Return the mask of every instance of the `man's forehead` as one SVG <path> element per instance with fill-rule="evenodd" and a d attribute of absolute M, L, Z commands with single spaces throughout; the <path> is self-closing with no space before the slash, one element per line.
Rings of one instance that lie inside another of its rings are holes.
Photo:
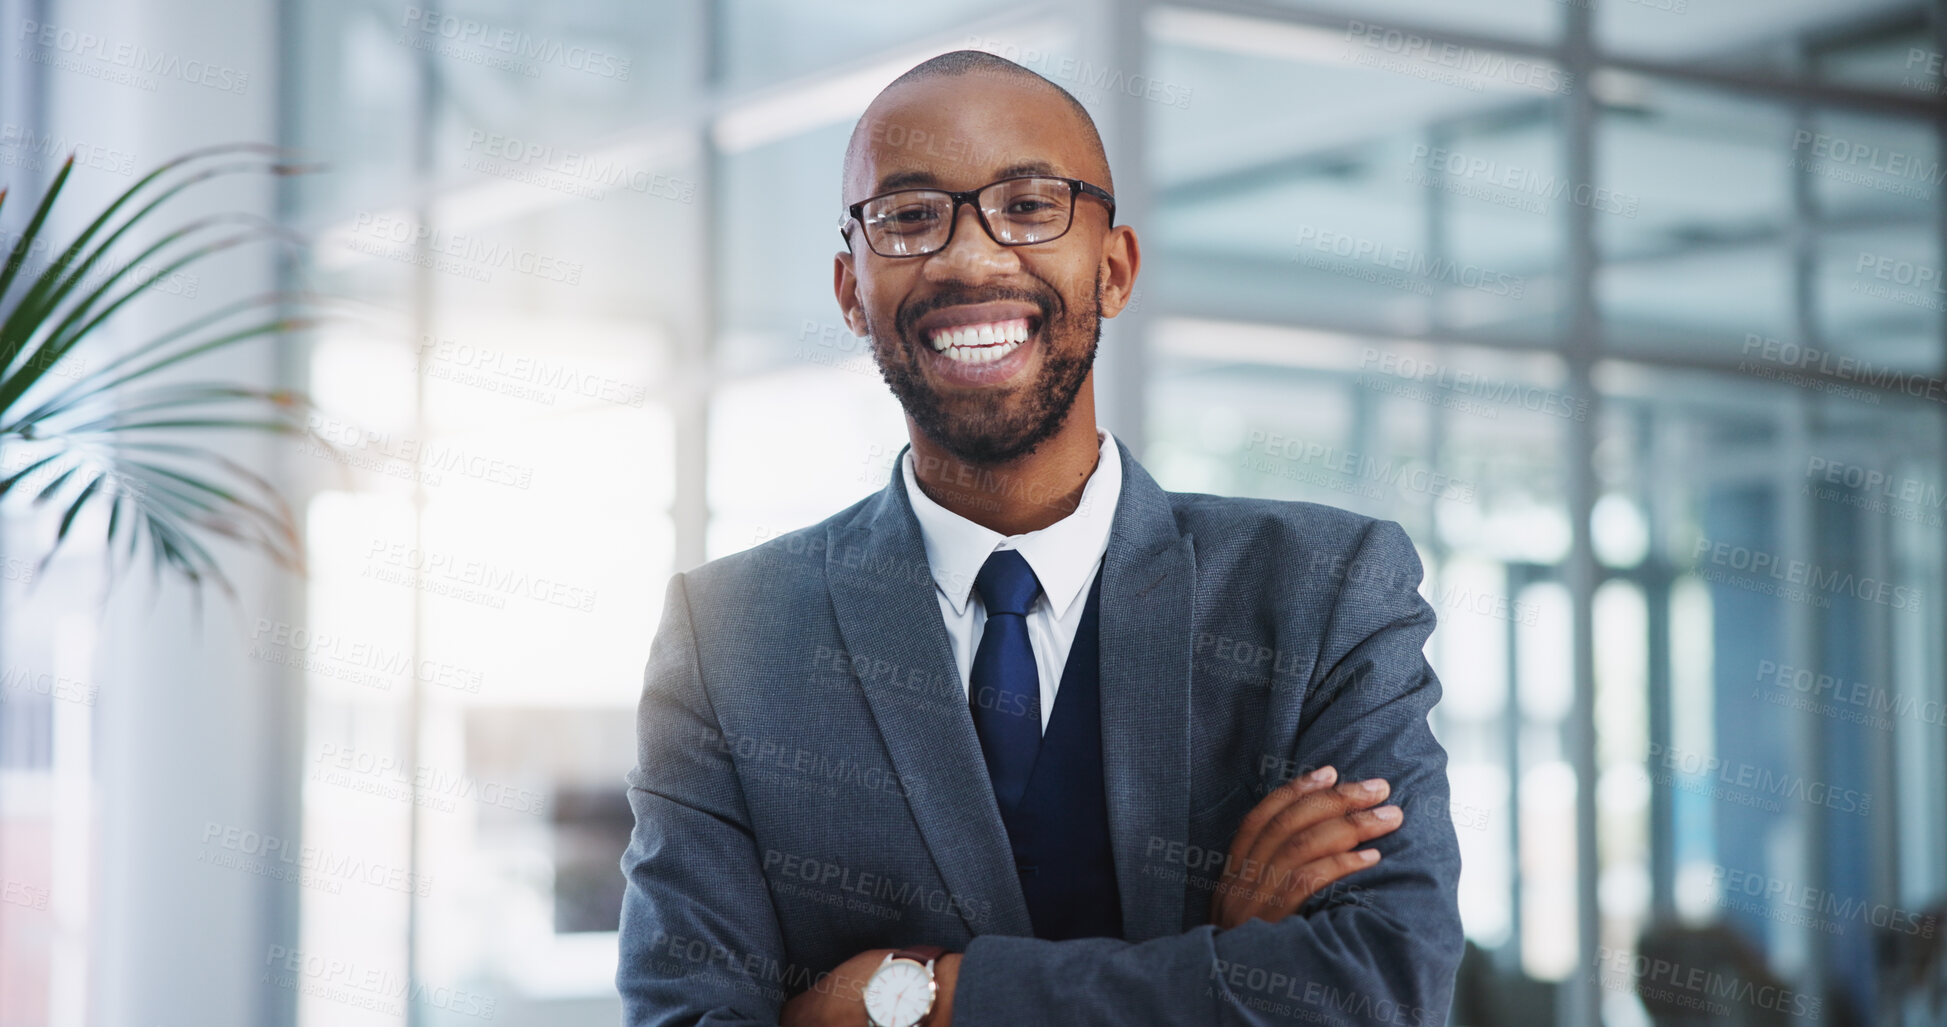
<path fill-rule="evenodd" d="M 1078 120 L 1061 97 L 1026 80 L 974 73 L 925 79 L 899 85 L 876 98 L 860 122 L 853 162 L 847 169 L 845 192 L 853 200 L 905 187 L 971 188 L 1012 175 L 1043 174 L 1094 179 L 1102 176 L 1092 165 Z"/>
<path fill-rule="evenodd" d="M 947 189 L 971 188 L 1004 178 L 1031 175 L 1048 175 L 1066 178 L 1079 177 L 1066 164 L 1042 158 L 1026 158 L 992 166 L 986 162 L 965 162 L 951 161 L 945 166 L 924 161 L 891 163 L 872 167 L 871 192 L 875 194 L 897 189 L 931 187 Z"/>

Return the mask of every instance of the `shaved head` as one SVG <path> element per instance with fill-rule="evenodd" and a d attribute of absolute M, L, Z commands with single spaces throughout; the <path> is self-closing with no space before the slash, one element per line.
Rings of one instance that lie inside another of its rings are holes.
<path fill-rule="evenodd" d="M 874 109 L 904 86 L 924 80 L 946 78 L 997 79 L 1014 84 L 1024 84 L 1045 93 L 1050 102 L 1059 102 L 1071 117 L 1079 139 L 1092 159 L 1089 167 L 1078 170 L 1079 176 L 1114 191 L 1113 180 L 1099 132 L 1087 108 L 1063 87 L 1027 67 L 983 50 L 958 50 L 935 56 L 907 70 L 883 89 L 856 124 L 848 142 L 843 169 L 841 205 L 864 199 L 870 192 L 853 194 L 852 183 L 867 140 L 873 137 L 875 124 L 881 135 L 888 134 L 888 127 L 874 121 Z M 952 145 L 972 157 L 978 154 L 979 140 L 937 141 L 933 145 Z M 903 135 L 894 127 L 889 134 Z"/>
<path fill-rule="evenodd" d="M 1092 467 L 1096 456 L 1092 369 L 1103 317 L 1114 317 L 1125 305 L 1140 261 L 1133 229 L 1113 222 L 1112 182 L 1099 134 L 1086 109 L 1067 91 L 1028 68 L 988 53 L 963 49 L 925 61 L 893 81 L 868 104 L 849 140 L 841 190 L 844 206 L 908 189 L 969 194 L 1001 181 L 1037 177 L 1084 183 L 1059 197 L 1067 225 L 1055 223 L 1052 238 L 1002 243 L 986 220 L 992 214 L 1027 218 L 1051 210 L 1050 196 L 1020 195 L 1002 206 L 958 205 L 937 214 L 950 220 L 936 248 L 913 254 L 876 252 L 858 218 L 843 218 L 844 249 L 834 255 L 834 293 L 853 333 L 870 338 L 881 373 L 906 412 L 916 458 L 955 459 L 980 467 L 1027 467 L 1052 442 L 1058 464 Z M 923 221 L 926 212 L 910 201 L 901 213 Z"/>

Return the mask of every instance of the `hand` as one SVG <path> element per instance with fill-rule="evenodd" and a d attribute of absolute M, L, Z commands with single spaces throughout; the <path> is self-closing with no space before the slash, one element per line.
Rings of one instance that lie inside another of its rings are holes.
<path fill-rule="evenodd" d="M 873 974 L 894 949 L 881 948 L 868 950 L 846 960 L 806 991 L 790 999 L 780 1012 L 779 1027 L 862 1027 L 869 1023 L 864 1007 L 863 990 Z M 946 953 L 937 959 L 934 966 L 937 989 L 933 1010 L 924 1023 L 929 1027 L 950 1027 L 953 996 L 961 953 Z"/>
<path fill-rule="evenodd" d="M 790 999 L 780 1012 L 779 1027 L 862 1027 L 869 1022 L 864 1009 L 862 991 L 872 975 L 894 949 L 881 948 L 868 950 L 848 959 L 820 978 L 806 991 Z"/>
<path fill-rule="evenodd" d="M 1246 815 L 1232 841 L 1222 877 L 1213 893 L 1210 920 L 1220 929 L 1229 929 L 1255 917 L 1274 923 L 1292 913 L 1324 886 L 1379 861 L 1378 851 L 1355 849 L 1357 845 L 1395 830 L 1403 820 L 1403 812 L 1395 805 L 1370 809 L 1389 795 L 1389 783 L 1379 779 L 1331 787 L 1337 778 L 1336 769 L 1328 766 L 1277 787 Z"/>

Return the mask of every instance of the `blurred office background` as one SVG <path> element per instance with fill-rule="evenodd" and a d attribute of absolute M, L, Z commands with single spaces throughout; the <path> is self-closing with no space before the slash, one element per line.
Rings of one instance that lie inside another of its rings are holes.
<path fill-rule="evenodd" d="M 612 985 L 635 702 L 667 575 L 819 519 L 883 485 L 904 435 L 900 412 L 830 295 L 841 156 L 851 125 L 878 88 L 926 56 L 971 46 L 1015 59 L 1071 90 L 1096 116 L 1146 259 L 1133 307 L 1106 326 L 1097 378 L 1103 420 L 1169 489 L 1319 501 L 1402 522 L 1420 547 L 1440 625 L 1427 652 L 1447 688 L 1434 725 L 1450 756 L 1468 946 L 1454 1024 L 1947 1024 L 1947 774 L 1943 268 L 1947 4 L 1901 0 L 1086 0 L 1070 3 L 737 0 L 622 3 L 0 0 L 0 228 L 9 242 L 69 149 L 96 155 L 71 188 L 98 201 L 189 146 L 247 138 L 294 147 L 328 171 L 185 196 L 185 210 L 251 208 L 304 233 L 304 245 L 231 254 L 129 312 L 128 340 L 238 294 L 296 285 L 338 298 L 333 327 L 226 359 L 235 374 L 310 390 L 340 451 L 243 439 L 234 448 L 295 497 L 311 569 L 300 579 L 226 550 L 243 592 L 235 603 L 134 574 L 103 597 L 100 552 L 76 546 L 36 573 L 46 511 L 8 512 L 0 609 L 0 1024 L 608 1024 L 620 1016 Z"/>

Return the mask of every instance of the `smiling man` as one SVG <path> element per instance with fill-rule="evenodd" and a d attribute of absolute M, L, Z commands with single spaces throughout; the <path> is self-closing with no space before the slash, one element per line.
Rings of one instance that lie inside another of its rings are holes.
<path fill-rule="evenodd" d="M 1441 688 L 1421 653 L 1435 617 L 1417 592 L 1421 564 L 1399 525 L 1310 504 L 1166 492 L 1095 419 L 1092 370 L 1102 321 L 1126 306 L 1142 261 L 1135 231 L 1115 223 L 1114 182 L 1092 120 L 1070 94 L 1032 72 L 989 54 L 960 50 L 923 63 L 887 86 L 859 121 L 846 154 L 835 297 L 905 411 L 910 438 L 886 487 L 825 521 L 671 578 L 638 709 L 639 761 L 627 780 L 637 825 L 620 865 L 626 878 L 617 978 L 630 1024 L 921 1025 L 1323 1023 L 1433 1025 L 1445 1020 L 1461 944 L 1445 755 L 1427 725 Z"/>

